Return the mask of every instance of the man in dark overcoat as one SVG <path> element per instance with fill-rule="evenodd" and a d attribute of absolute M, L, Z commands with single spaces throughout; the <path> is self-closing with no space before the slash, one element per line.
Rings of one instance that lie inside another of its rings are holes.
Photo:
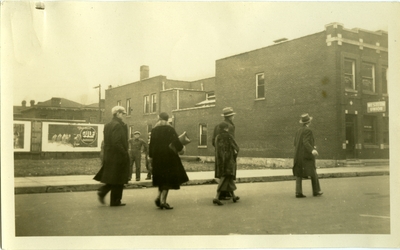
<path fill-rule="evenodd" d="M 314 138 L 312 130 L 309 127 L 311 123 L 312 118 L 307 114 L 302 114 L 300 121 L 299 121 L 302 125 L 296 133 L 294 141 L 295 151 L 294 157 L 293 174 L 296 178 L 296 198 L 306 198 L 302 191 L 302 178 L 306 178 L 311 177 L 312 186 L 313 192 L 313 196 L 321 196 L 322 194 L 316 170 L 316 162 L 315 158 L 318 154 L 317 150 L 316 150 Z"/>
<path fill-rule="evenodd" d="M 100 188 L 97 193 L 99 201 L 103 204 L 105 204 L 104 198 L 111 190 L 110 201 L 110 206 L 122 206 L 127 205 L 121 202 L 124 184 L 128 184 L 129 174 L 129 168 L 130 162 L 128 150 L 128 131 L 127 126 L 123 121 L 123 119 L 126 114 L 124 107 L 120 106 L 115 106 L 112 110 L 113 119 L 104 126 L 104 145 L 103 166 L 94 178 L 96 180 L 106 184 Z"/>
<path fill-rule="evenodd" d="M 227 107 L 222 110 L 222 112 L 221 116 L 225 117 L 224 118 L 224 121 L 215 126 L 213 133 L 212 141 L 212 145 L 215 147 L 215 140 L 217 136 L 221 133 L 220 127 L 222 123 L 226 123 L 228 126 L 228 132 L 234 139 L 235 137 L 235 126 L 233 122 L 234 116 L 235 114 L 232 107 Z M 231 193 L 222 191 L 219 198 L 222 200 L 231 198 Z M 236 154 L 235 156 L 235 162 L 236 160 Z M 214 167 L 217 168 L 217 166 Z"/>

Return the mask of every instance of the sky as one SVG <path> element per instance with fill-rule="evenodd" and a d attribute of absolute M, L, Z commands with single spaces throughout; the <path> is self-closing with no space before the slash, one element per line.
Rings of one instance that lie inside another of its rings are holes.
<path fill-rule="evenodd" d="M 98 103 L 99 90 L 93 88 L 101 84 L 101 98 L 105 97 L 104 91 L 109 85 L 118 86 L 138 81 L 140 76 L 140 65 L 149 65 L 150 77 L 165 75 L 168 79 L 192 81 L 215 76 L 215 62 L 220 59 L 271 45 L 273 41 L 282 38 L 293 39 L 323 31 L 326 24 L 337 22 L 342 23 L 347 29 L 358 28 L 374 31 L 381 30 L 389 31 L 395 16 L 393 11 L 400 4 L 385 2 L 132 2 L 67 1 L 45 2 L 45 10 L 35 9 L 35 2 L 21 1 L 6 1 L 2 5 L 2 84 L 8 84 L 13 100 L 13 105 L 21 105 L 22 100 L 42 102 L 57 96 L 84 104 Z"/>

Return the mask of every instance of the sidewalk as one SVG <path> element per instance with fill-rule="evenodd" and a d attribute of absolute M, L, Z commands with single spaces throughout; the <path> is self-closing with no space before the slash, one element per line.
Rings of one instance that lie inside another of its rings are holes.
<path fill-rule="evenodd" d="M 92 179 L 95 175 L 72 175 L 70 176 L 57 176 L 35 177 L 18 177 L 14 178 L 15 188 L 15 194 L 40 193 L 69 192 L 78 191 L 90 191 L 97 190 L 102 184 Z M 347 177 L 368 176 L 389 175 L 389 166 L 355 166 L 353 167 L 320 168 L 317 171 L 319 178 L 332 178 Z M 263 182 L 281 181 L 290 180 L 294 180 L 291 169 L 259 169 L 255 170 L 238 170 L 236 183 Z M 184 184 L 186 185 L 216 184 L 213 171 L 208 171 L 204 172 L 187 172 L 190 181 Z M 125 188 L 143 188 L 152 187 L 152 180 L 145 180 L 147 173 L 141 173 L 141 181 L 132 181 L 127 184 Z"/>

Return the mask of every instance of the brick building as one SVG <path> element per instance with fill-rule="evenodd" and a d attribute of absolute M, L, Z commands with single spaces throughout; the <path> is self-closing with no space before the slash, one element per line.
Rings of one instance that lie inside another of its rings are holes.
<path fill-rule="evenodd" d="M 323 31 L 292 40 L 280 39 L 273 45 L 221 59 L 216 61 L 215 77 L 192 82 L 169 80 L 163 76 L 148 78 L 148 67 L 144 67 L 140 81 L 106 90 L 106 110 L 117 104 L 129 107 L 130 113 L 126 120 L 132 130 L 149 131 L 156 121 L 158 113 L 164 111 L 172 115 L 172 123 L 178 133 L 186 131 L 193 142 L 187 146 L 187 154 L 198 156 L 213 156 L 214 152 L 211 142 L 212 132 L 215 125 L 222 120 L 220 114 L 222 109 L 227 106 L 233 107 L 235 111 L 236 138 L 241 148 L 240 157 L 246 157 L 266 159 L 290 159 L 293 155 L 293 136 L 299 125 L 299 115 L 306 112 L 313 116 L 313 128 L 320 159 L 338 161 L 349 159 L 389 159 L 389 125 L 387 76 L 388 66 L 388 33 L 384 31 L 369 31 L 361 29 L 347 29 L 337 22 L 325 26 Z M 106 120 L 112 116 L 106 111 Z"/>

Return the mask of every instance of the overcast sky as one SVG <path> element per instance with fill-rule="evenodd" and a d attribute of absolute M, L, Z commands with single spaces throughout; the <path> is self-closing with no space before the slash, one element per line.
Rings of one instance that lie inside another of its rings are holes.
<path fill-rule="evenodd" d="M 45 10 L 36 10 L 34 2 L 3 2 L 2 11 L 3 64 L 2 69 L 7 84 L 12 84 L 13 105 L 20 105 L 23 100 L 45 101 L 53 97 L 60 97 L 86 104 L 98 102 L 98 90 L 93 86 L 102 85 L 102 98 L 104 98 L 104 89 L 111 85 L 115 86 L 127 84 L 139 80 L 139 70 L 141 65 L 148 65 L 150 69 L 150 76 L 165 75 L 169 79 L 190 81 L 215 76 L 215 61 L 222 58 L 271 45 L 275 39 L 284 38 L 292 39 L 323 31 L 327 23 L 338 22 L 344 24 L 345 29 L 360 28 L 373 31 L 380 30 L 389 31 L 394 18 L 392 10 L 399 3 L 376 2 L 335 2 L 252 2 L 156 2 L 45 2 Z"/>

